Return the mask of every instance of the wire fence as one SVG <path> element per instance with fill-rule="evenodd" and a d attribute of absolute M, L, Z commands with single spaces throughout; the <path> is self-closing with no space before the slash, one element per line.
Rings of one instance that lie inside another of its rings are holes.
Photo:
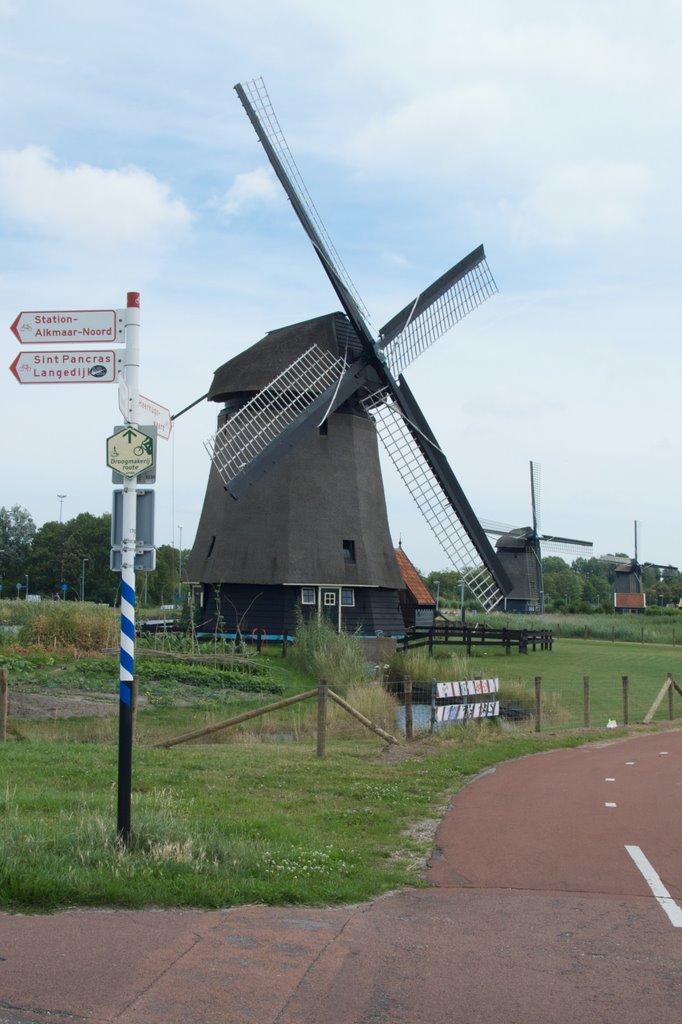
<path fill-rule="evenodd" d="M 572 686 L 553 686 L 550 680 L 537 675 L 532 685 L 500 682 L 495 688 L 488 685 L 498 680 L 476 680 L 484 685 L 475 694 L 464 692 L 465 681 L 448 684 L 413 684 L 409 680 L 393 686 L 399 701 L 398 728 L 409 739 L 420 733 L 461 728 L 471 721 L 486 718 L 509 730 L 543 732 L 596 728 L 600 729 L 639 724 L 652 724 L 679 719 L 682 689 L 671 673 L 653 689 L 650 679 L 642 680 L 623 675 L 609 683 L 594 683 L 586 674 Z M 444 685 L 461 688 L 458 695 L 449 699 L 439 697 L 437 688 Z M 441 707 L 450 708 L 444 713 L 436 714 Z M 493 713 L 491 692 L 497 705 Z"/>

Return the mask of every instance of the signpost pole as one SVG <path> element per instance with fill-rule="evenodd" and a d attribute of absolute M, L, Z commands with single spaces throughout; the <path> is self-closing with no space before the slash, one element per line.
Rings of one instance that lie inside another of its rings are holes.
<path fill-rule="evenodd" d="M 117 833 L 122 846 L 129 847 L 131 838 L 132 743 L 133 739 L 133 705 L 135 622 L 135 566 L 137 498 L 137 477 L 124 478 L 122 505 L 122 542 L 120 657 L 118 794 Z M 125 402 L 124 420 L 127 426 L 137 427 L 140 359 L 140 295 L 136 292 L 129 292 L 127 298 L 126 323 L 126 342 L 123 373 Z"/>

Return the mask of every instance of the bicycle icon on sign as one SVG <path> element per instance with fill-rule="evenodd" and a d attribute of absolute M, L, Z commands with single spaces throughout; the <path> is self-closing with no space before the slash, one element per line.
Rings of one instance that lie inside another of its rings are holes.
<path fill-rule="evenodd" d="M 134 455 L 139 456 L 147 455 L 152 457 L 153 453 L 153 439 L 150 437 L 146 437 L 144 441 L 142 441 L 140 445 L 135 446 L 133 450 Z"/>

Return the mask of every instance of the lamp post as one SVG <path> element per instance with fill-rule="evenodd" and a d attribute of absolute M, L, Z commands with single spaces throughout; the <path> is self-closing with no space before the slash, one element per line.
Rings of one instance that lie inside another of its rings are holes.
<path fill-rule="evenodd" d="M 178 526 L 179 536 L 179 560 L 178 564 L 179 588 L 178 604 L 182 602 L 182 526 Z"/>
<path fill-rule="evenodd" d="M 29 588 L 29 576 L 27 573 L 25 576 L 26 583 L 25 586 L 26 590 L 25 595 L 25 600 L 28 600 Z"/>
<path fill-rule="evenodd" d="M 89 559 L 87 558 L 82 558 L 81 588 L 80 599 L 82 604 L 84 602 L 85 582 L 85 566 Z"/>
<path fill-rule="evenodd" d="M 60 525 L 62 522 L 62 516 L 63 502 L 67 495 L 65 494 L 58 494 L 57 496 L 59 500 L 60 504 L 59 519 Z"/>

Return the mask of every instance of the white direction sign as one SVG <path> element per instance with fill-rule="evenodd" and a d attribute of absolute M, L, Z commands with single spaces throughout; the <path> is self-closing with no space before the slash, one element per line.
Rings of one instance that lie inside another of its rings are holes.
<path fill-rule="evenodd" d="M 22 344 L 36 344 L 72 342 L 97 342 L 124 343 L 125 310 L 66 310 L 64 311 L 22 311 L 11 326 L 11 330 Z"/>
<path fill-rule="evenodd" d="M 122 431 L 107 438 L 106 442 L 107 466 L 125 477 L 136 477 L 152 466 L 154 462 L 154 443 L 153 438 L 132 427 L 125 427 Z"/>
<path fill-rule="evenodd" d="M 138 404 L 140 411 L 147 414 L 145 422 L 150 421 L 157 428 L 158 436 L 169 440 L 172 428 L 172 420 L 170 410 L 140 394 L 138 397 Z"/>
<path fill-rule="evenodd" d="M 119 358 L 116 351 L 103 349 L 93 350 L 79 350 L 69 351 L 39 351 L 35 350 L 20 352 L 10 366 L 10 370 L 20 384 L 106 383 L 115 382 L 116 378 Z"/>

